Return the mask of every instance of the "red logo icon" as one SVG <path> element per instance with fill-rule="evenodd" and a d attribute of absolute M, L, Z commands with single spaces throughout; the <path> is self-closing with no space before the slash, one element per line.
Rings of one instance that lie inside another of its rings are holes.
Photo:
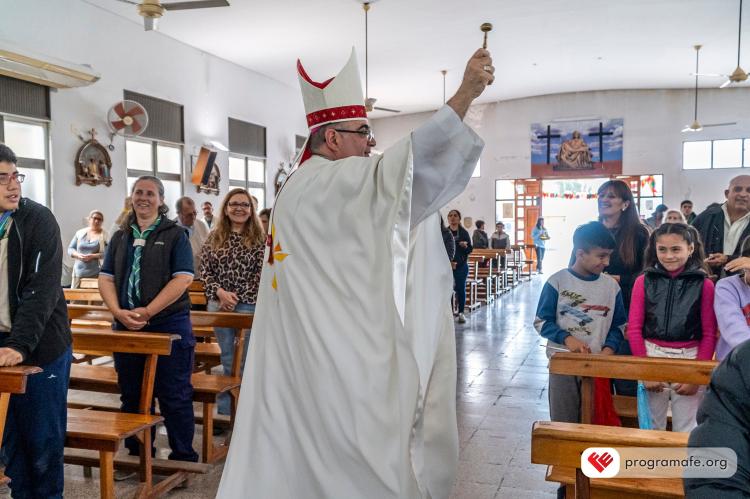
<path fill-rule="evenodd" d="M 602 472 L 615 460 L 607 451 L 600 455 L 596 452 L 592 452 L 588 457 L 587 460 L 598 472 Z"/>

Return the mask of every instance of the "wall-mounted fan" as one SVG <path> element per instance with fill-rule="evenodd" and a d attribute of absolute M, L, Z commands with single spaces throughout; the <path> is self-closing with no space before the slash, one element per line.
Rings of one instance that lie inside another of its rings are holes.
<path fill-rule="evenodd" d="M 117 134 L 127 137 L 137 136 L 143 133 L 146 129 L 148 125 L 148 115 L 144 107 L 137 102 L 130 100 L 124 100 L 117 103 L 110 108 L 107 115 L 107 122 L 113 137 Z"/>
<path fill-rule="evenodd" d="M 119 2 L 137 6 L 137 13 L 144 18 L 144 29 L 147 31 L 152 30 L 156 30 L 159 19 L 168 11 L 186 10 L 219 7 L 226 7 L 230 5 L 228 0 L 202 0 L 162 3 L 158 0 L 142 0 L 140 3 L 132 0 L 117 0 Z"/>
<path fill-rule="evenodd" d="M 699 70 L 699 53 L 702 45 L 698 44 L 693 46 L 696 52 L 695 74 L 694 72 L 693 74 L 695 78 L 694 97 L 694 120 L 692 124 L 686 126 L 682 130 L 682 132 L 697 132 L 702 130 L 703 128 L 736 125 L 736 122 L 732 122 L 720 123 L 701 125 L 698 119 L 698 79 L 700 75 Z"/>
<path fill-rule="evenodd" d="M 399 110 L 375 106 L 377 99 L 369 97 L 369 62 L 368 57 L 369 53 L 368 48 L 368 13 L 371 5 L 375 0 L 356 0 L 361 3 L 362 3 L 365 14 L 365 106 L 367 113 L 376 110 L 394 113 L 398 113 L 402 112 Z"/>

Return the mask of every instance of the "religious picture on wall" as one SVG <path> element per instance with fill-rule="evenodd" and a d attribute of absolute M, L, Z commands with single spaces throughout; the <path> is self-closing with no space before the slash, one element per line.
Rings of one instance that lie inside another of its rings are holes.
<path fill-rule="evenodd" d="M 535 177 L 564 177 L 577 176 L 584 177 L 622 174 L 623 119 L 612 119 L 608 120 L 564 121 L 547 124 L 535 123 L 531 125 L 531 174 Z"/>
<path fill-rule="evenodd" d="M 102 184 L 110 187 L 112 182 L 111 172 L 112 164 L 111 159 L 106 149 L 95 139 L 96 131 L 92 129 L 88 132 L 91 136 L 90 140 L 84 142 L 77 152 L 75 161 L 76 185 L 86 184 L 94 186 Z"/>
<path fill-rule="evenodd" d="M 196 187 L 197 192 L 202 192 L 219 195 L 220 174 L 220 170 L 216 162 L 217 152 L 209 149 L 202 146 L 197 157 L 191 156 L 191 166 L 192 170 L 191 181 Z"/>

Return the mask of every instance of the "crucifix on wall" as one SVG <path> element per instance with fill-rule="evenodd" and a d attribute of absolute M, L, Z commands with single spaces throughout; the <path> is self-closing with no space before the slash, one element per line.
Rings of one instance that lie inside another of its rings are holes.
<path fill-rule="evenodd" d="M 603 164 L 604 160 L 604 136 L 609 136 L 613 135 L 613 131 L 604 131 L 603 123 L 599 122 L 598 126 L 599 130 L 595 132 L 588 133 L 587 136 L 592 137 L 598 137 L 599 145 L 599 157 L 598 162 Z"/>
<path fill-rule="evenodd" d="M 546 134 L 541 135 L 537 135 L 537 139 L 546 139 L 546 164 L 550 164 L 551 143 L 551 139 L 555 138 L 559 138 L 562 136 L 559 134 L 551 134 L 551 126 L 547 124 Z"/>

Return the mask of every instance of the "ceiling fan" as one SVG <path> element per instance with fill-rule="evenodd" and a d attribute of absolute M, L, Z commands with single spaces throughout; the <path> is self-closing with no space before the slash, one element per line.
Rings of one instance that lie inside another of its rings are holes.
<path fill-rule="evenodd" d="M 700 76 L 715 77 L 719 77 L 728 78 L 720 86 L 719 88 L 724 88 L 732 84 L 739 84 L 748 80 L 748 74 L 740 67 L 741 45 L 742 10 L 742 6 L 743 0 L 740 0 L 738 27 L 738 38 L 737 61 L 737 68 L 730 74 L 700 74 Z"/>
<path fill-rule="evenodd" d="M 694 106 L 694 120 L 692 124 L 686 126 L 682 130 L 682 132 L 697 132 L 703 130 L 703 128 L 712 127 L 736 125 L 736 122 L 732 122 L 711 124 L 701 125 L 697 118 L 698 112 L 698 79 L 700 75 L 699 70 L 699 52 L 703 45 L 697 44 L 693 46 L 696 52 L 696 67 L 694 75 L 695 79 Z"/>
<path fill-rule="evenodd" d="M 377 99 L 375 98 L 369 97 L 369 91 L 368 68 L 369 64 L 368 57 L 368 13 L 371 5 L 375 0 L 356 0 L 362 3 L 365 14 L 365 106 L 367 113 L 376 110 L 394 113 L 398 113 L 402 112 L 399 110 L 375 106 Z"/>
<path fill-rule="evenodd" d="M 140 3 L 132 0 L 117 0 L 119 2 L 137 6 L 137 13 L 144 18 L 144 29 L 148 31 L 157 29 L 158 20 L 164 15 L 166 11 L 187 10 L 220 7 L 226 7 L 230 5 L 228 0 L 202 0 L 162 3 L 158 0 L 142 0 Z"/>

